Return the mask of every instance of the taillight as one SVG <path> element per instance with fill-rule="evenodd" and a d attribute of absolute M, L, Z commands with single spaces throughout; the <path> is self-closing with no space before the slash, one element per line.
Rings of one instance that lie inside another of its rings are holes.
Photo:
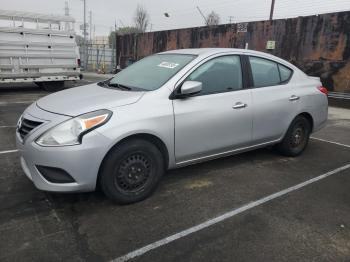
<path fill-rule="evenodd" d="M 328 96 L 328 91 L 325 87 L 321 86 L 317 88 L 319 89 L 318 90 L 323 93 L 327 96 Z"/>
<path fill-rule="evenodd" d="M 79 59 L 77 59 L 77 63 L 80 68 L 81 65 L 81 60 Z"/>

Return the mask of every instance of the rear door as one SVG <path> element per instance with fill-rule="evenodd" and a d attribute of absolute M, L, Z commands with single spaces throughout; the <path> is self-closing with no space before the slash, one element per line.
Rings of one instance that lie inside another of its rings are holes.
<path fill-rule="evenodd" d="M 185 80 L 197 81 L 202 82 L 202 90 L 198 95 L 182 99 L 175 99 L 173 102 L 175 122 L 175 153 L 177 163 L 182 163 L 193 160 L 198 160 L 207 156 L 211 156 L 249 145 L 251 141 L 252 113 L 250 89 L 244 89 L 241 63 L 240 56 L 232 55 L 214 58 L 202 64 L 189 75 Z"/>
<path fill-rule="evenodd" d="M 297 113 L 298 109 L 299 98 L 295 93 L 295 89 L 292 84 L 289 84 L 289 81 L 292 76 L 293 72 L 291 69 L 274 61 L 259 57 L 253 56 L 249 56 L 248 58 L 251 70 L 252 80 L 252 86 L 253 120 L 253 136 L 252 140 L 254 144 L 270 142 L 281 138 L 284 133 Z"/>

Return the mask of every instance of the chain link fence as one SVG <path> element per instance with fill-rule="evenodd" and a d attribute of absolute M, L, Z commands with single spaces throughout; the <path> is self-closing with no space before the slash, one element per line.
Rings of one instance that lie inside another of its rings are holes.
<path fill-rule="evenodd" d="M 116 51 L 114 48 L 110 48 L 109 45 L 103 44 L 88 44 L 86 50 L 87 48 L 87 56 L 85 56 L 84 52 L 85 50 L 84 46 L 79 46 L 79 50 L 80 54 L 82 68 L 86 71 L 102 73 L 111 73 L 115 71 L 116 65 Z M 83 60 L 87 57 L 87 61 L 87 62 Z"/>

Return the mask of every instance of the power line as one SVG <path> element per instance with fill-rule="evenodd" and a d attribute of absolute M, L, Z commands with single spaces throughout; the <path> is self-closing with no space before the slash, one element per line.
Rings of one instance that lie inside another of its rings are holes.
<path fill-rule="evenodd" d="M 206 1 L 200 1 L 200 5 L 202 14 L 207 12 L 207 10 L 214 8 L 216 12 L 223 14 L 234 16 L 234 22 L 246 21 L 246 22 L 258 19 L 261 20 L 265 20 L 269 18 L 269 14 L 273 10 L 272 15 L 272 19 L 281 18 L 289 18 L 299 16 L 303 16 L 331 12 L 344 11 L 346 10 L 339 10 L 338 3 L 345 5 L 349 5 L 350 0 L 337 0 L 325 0 L 321 1 L 311 0 L 274 0 L 274 5 L 271 9 L 272 5 L 272 0 L 266 1 L 268 0 L 217 0 L 214 5 L 208 0 Z M 153 25 L 153 30 L 161 29 L 166 29 L 174 27 L 181 28 L 195 25 L 197 26 L 201 24 L 199 19 L 195 22 L 186 22 L 188 17 L 192 16 L 197 11 L 195 6 L 190 5 L 185 9 L 183 7 L 166 10 L 177 21 L 176 25 L 171 23 L 166 23 L 162 19 L 164 16 L 163 12 L 150 12 L 153 21 L 156 22 L 157 29 Z M 107 28 L 106 24 L 96 24 L 96 26 L 101 27 Z M 255 9 L 250 8 L 254 4 Z M 97 12 L 103 12 L 100 8 Z M 228 16 L 232 23 L 233 19 Z M 112 24 L 113 20 L 109 23 Z M 336 1 L 337 5 L 334 4 Z"/>
<path fill-rule="evenodd" d="M 199 12 L 203 18 L 205 22 L 206 25 L 208 25 L 208 23 L 207 19 L 198 6 L 197 7 L 197 8 Z"/>
<path fill-rule="evenodd" d="M 125 26 L 125 25 L 121 19 L 119 19 L 119 21 L 124 28 Z"/>
<path fill-rule="evenodd" d="M 301 4 L 297 4 L 298 8 L 294 8 L 289 6 L 283 8 L 287 9 L 289 13 L 293 12 L 294 11 L 300 11 L 301 9 L 305 9 L 305 7 L 313 7 L 313 12 L 315 9 L 324 8 L 329 8 L 331 12 L 333 10 L 335 10 L 331 7 L 334 7 L 334 3 L 328 2 L 319 3 L 319 1 L 317 4 L 310 2 L 305 2 L 305 0 L 303 0 Z M 195 9 L 191 9 L 187 8 L 188 9 L 183 9 L 169 10 L 169 13 L 176 14 L 176 16 L 183 16 L 186 14 L 193 14 Z M 215 3 L 215 5 L 216 9 L 220 9 L 229 6 L 237 5 L 237 3 L 241 0 L 237 0 L 239 1 L 219 2 Z M 276 2 L 276 7 L 273 9 L 277 11 L 277 7 L 281 6 L 281 4 L 285 4 L 294 5 L 295 2 L 294 2 L 290 0 L 280 0 Z M 247 3 L 250 1 L 245 1 L 240 4 L 240 8 L 244 5 L 251 5 L 251 3 Z M 163 14 L 153 14 L 150 16 L 155 17 L 163 17 Z M 341 2 L 339 3 L 349 3 L 349 0 L 345 0 Z M 268 15 L 267 9 L 266 11 L 263 11 L 263 13 Z M 255 16 L 258 13 L 254 12 Z M 225 8 L 226 11 L 229 8 Z M 235 16 L 239 18 L 239 15 Z M 184 10 L 184 12 L 180 11 Z"/>

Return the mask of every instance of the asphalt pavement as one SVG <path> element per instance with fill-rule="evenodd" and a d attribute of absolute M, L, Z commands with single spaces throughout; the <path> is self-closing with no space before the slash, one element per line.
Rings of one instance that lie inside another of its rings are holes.
<path fill-rule="evenodd" d="M 23 111 L 32 101 L 49 94 L 30 84 L 0 87 L 0 261 L 165 261 L 350 261 L 350 110 L 331 107 L 327 127 L 314 134 L 307 149 L 302 156 L 294 158 L 283 157 L 270 148 L 261 149 L 167 172 L 155 193 L 143 202 L 123 206 L 114 204 L 100 192 L 73 194 L 53 194 L 37 190 L 21 170 L 17 153 L 12 151 L 15 147 L 14 135 L 16 122 Z M 89 76 L 81 81 L 69 83 L 67 88 L 99 81 L 104 77 Z"/>

